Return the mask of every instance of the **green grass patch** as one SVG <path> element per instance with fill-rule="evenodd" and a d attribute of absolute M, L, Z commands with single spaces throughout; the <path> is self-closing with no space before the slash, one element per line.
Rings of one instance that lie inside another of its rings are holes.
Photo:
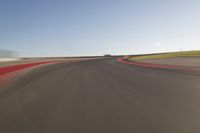
<path fill-rule="evenodd" d="M 200 58 L 200 51 L 185 51 L 183 52 L 177 52 L 167 53 L 152 55 L 146 55 L 142 56 L 130 57 L 129 60 L 141 60 L 152 59 L 156 59 L 171 58 L 186 57 L 197 57 L 199 56 Z"/>

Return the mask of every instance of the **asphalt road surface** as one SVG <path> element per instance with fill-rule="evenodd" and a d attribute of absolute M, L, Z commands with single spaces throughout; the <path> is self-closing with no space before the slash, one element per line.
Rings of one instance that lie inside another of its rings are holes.
<path fill-rule="evenodd" d="M 27 73 L 7 86 L 1 87 L 0 100 L 0 133 L 200 133 L 200 76 L 197 74 L 191 74 L 167 70 L 161 70 L 149 68 L 144 68 L 120 63 L 113 59 L 100 59 L 98 60 L 93 60 L 70 63 L 64 63 L 46 66 L 35 69 Z"/>

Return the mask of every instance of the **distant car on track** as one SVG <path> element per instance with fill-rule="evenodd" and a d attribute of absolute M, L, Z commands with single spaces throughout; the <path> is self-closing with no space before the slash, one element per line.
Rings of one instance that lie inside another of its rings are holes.
<path fill-rule="evenodd" d="M 113 55 L 109 54 L 105 54 L 104 57 L 111 57 Z"/>

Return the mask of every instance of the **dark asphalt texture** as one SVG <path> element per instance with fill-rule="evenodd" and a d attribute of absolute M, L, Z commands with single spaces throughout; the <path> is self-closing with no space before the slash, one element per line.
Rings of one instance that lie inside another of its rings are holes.
<path fill-rule="evenodd" d="M 149 68 L 144 68 L 120 63 L 113 59 L 99 59 L 69 63 L 64 63 L 45 66 L 34 69 L 6 86 L 1 86 L 0 101 L 0 133 L 200 133 L 200 76 L 191 74 L 167 70 L 161 70 Z"/>

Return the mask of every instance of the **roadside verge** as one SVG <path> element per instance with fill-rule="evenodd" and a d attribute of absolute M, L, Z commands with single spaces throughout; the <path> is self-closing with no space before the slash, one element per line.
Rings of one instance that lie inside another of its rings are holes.
<path fill-rule="evenodd" d="M 186 72 L 200 72 L 200 67 L 194 67 L 184 66 L 168 65 L 158 64 L 150 63 L 142 62 L 134 61 L 130 61 L 127 59 L 120 58 L 119 57 L 118 62 L 126 64 L 138 66 L 147 68 L 151 68 L 164 69 L 176 70 Z"/>
<path fill-rule="evenodd" d="M 33 67 L 36 66 L 45 64 L 54 63 L 58 61 L 46 61 L 44 62 L 38 62 L 23 64 L 15 65 L 4 67 L 0 67 L 0 76 L 1 76 L 8 73 L 20 70 Z"/>
<path fill-rule="evenodd" d="M 59 61 L 41 61 L 39 62 L 27 63 L 23 64 L 13 65 L 4 67 L 0 67 L 0 86 L 8 84 L 12 79 L 16 77 L 16 76 L 21 74 L 27 70 L 38 66 L 57 63 L 61 62 Z"/>

